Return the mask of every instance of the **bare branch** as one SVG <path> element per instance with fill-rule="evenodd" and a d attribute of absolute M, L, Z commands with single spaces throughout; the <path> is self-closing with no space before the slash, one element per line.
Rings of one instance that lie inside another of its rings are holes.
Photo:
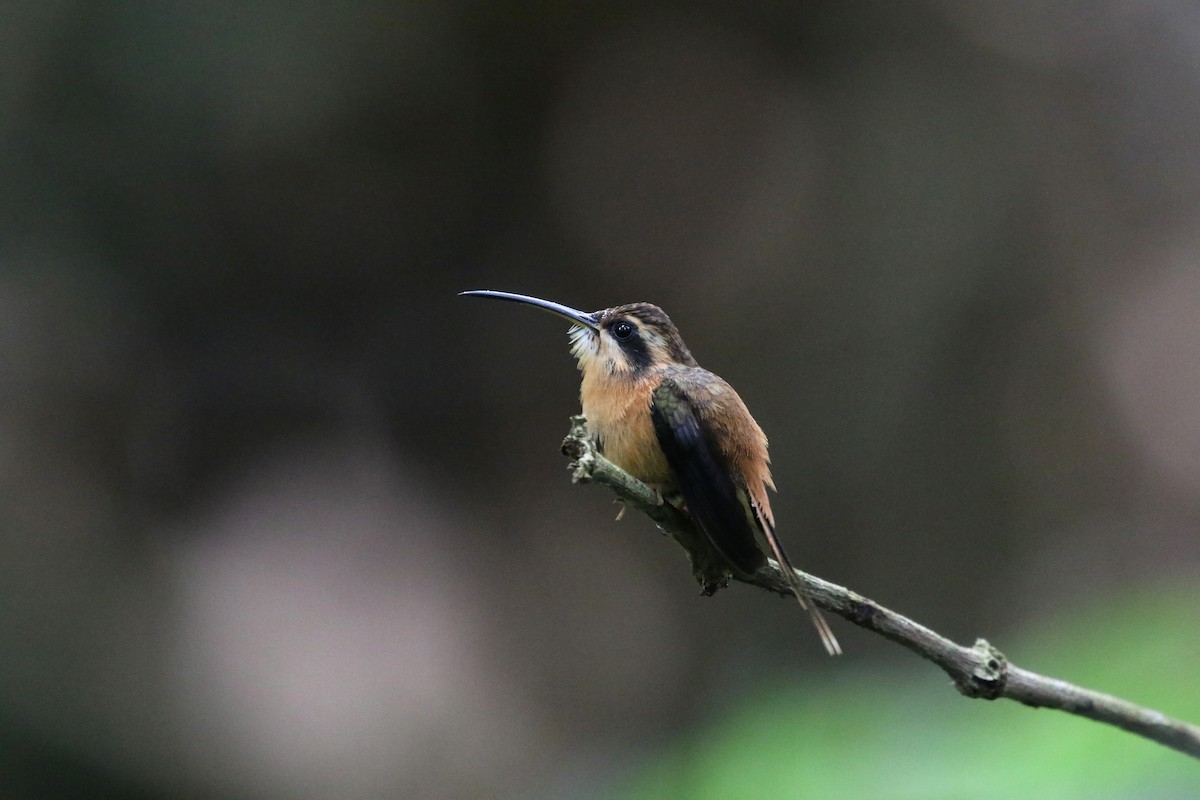
<path fill-rule="evenodd" d="M 961 646 L 922 625 L 848 589 L 795 570 L 805 592 L 820 607 L 899 644 L 939 666 L 951 678 L 960 693 L 968 697 L 986 699 L 1008 698 L 1032 707 L 1052 708 L 1115 726 L 1200 759 L 1200 727 L 1118 698 L 1025 670 L 1008 662 L 1002 653 L 982 638 L 971 647 Z M 708 596 L 734 579 L 785 595 L 791 595 L 790 585 L 774 561 L 753 575 L 734 574 L 685 514 L 661 500 L 661 496 L 599 454 L 591 442 L 584 417 L 576 416 L 561 449 L 572 460 L 571 471 L 573 482 L 601 484 L 612 490 L 620 499 L 648 516 L 688 552 L 696 578 Z"/>

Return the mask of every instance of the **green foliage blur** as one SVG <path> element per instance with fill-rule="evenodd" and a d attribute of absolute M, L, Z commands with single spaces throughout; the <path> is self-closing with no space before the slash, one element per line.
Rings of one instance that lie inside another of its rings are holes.
<path fill-rule="evenodd" d="M 964 700 L 934 666 L 906 661 L 893 669 L 861 667 L 832 678 L 798 679 L 765 687 L 716 714 L 699 727 L 657 750 L 635 780 L 612 796 L 621 800 L 732 800 L 848 797 L 881 800 L 1162 800 L 1200 797 L 1200 766 L 1191 758 L 1115 728 L 1052 710 L 1031 710 L 1011 701 Z M 1029 630 L 1013 632 L 1010 659 L 1026 669 L 1109 693 L 1184 720 L 1200 720 L 1200 692 L 1195 688 L 1200 642 L 1189 633 L 1196 620 L 1191 608 L 1199 577 L 1113 598 L 1103 596 L 1076 609 L 1057 608 Z"/>
<path fill-rule="evenodd" d="M 1200 43 L 1195 3 L 910 0 L 542 3 L 513 0 L 127 3 L 45 0 L 0 4 L 0 799 L 213 797 L 252 800 L 554 800 L 579 797 L 1074 798 L 1195 800 L 1193 763 L 1122 733 L 1050 712 L 957 699 L 946 681 L 893 645 L 832 619 L 847 656 L 828 660 L 796 605 L 741 586 L 701 599 L 682 553 L 634 513 L 617 524 L 607 492 L 570 484 L 559 448 L 580 391 L 562 323 L 524 308 L 459 299 L 458 291 L 489 288 L 534 294 L 587 310 L 646 300 L 667 310 L 699 362 L 734 385 L 770 438 L 779 535 L 797 566 L 873 597 L 960 642 L 984 634 L 1025 665 L 1199 721 L 1200 553 Z"/>

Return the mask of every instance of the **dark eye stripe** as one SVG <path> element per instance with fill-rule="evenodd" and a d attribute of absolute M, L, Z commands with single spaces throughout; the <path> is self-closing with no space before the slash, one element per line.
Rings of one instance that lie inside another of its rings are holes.
<path fill-rule="evenodd" d="M 635 371 L 640 371 L 649 367 L 653 361 L 648 345 L 638 328 L 634 325 L 631 334 L 623 339 L 614 337 L 616 343 L 626 355 Z"/>

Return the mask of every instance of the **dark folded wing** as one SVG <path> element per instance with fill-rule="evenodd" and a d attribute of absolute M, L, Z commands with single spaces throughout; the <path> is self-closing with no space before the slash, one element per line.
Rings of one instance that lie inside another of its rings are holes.
<path fill-rule="evenodd" d="M 668 378 L 653 392 L 651 415 L 658 442 L 673 473 L 691 516 L 722 556 L 741 573 L 752 574 L 766 562 L 757 544 L 754 518 L 745 488 L 736 483 L 718 449 L 706 434 L 704 424 L 686 395 L 674 381 Z"/>

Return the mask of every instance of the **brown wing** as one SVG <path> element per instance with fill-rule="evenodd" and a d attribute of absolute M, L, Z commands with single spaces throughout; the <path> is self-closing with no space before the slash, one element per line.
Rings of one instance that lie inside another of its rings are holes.
<path fill-rule="evenodd" d="M 651 417 L 659 445 L 672 472 L 677 489 L 683 497 L 694 520 L 721 555 L 736 569 L 745 574 L 752 574 L 766 563 L 756 539 L 757 524 L 745 486 L 713 431 L 706 428 L 706 417 L 689 394 L 688 382 L 669 377 L 661 382 L 652 394 Z"/>
<path fill-rule="evenodd" d="M 756 533 L 762 536 L 789 582 L 798 601 L 809 613 L 827 651 L 832 655 L 841 653 L 837 640 L 817 607 L 805 595 L 797 581 L 791 565 L 775 533 L 774 520 L 766 490 L 774 487 L 769 470 L 766 438 L 740 398 L 724 380 L 698 367 L 672 370 L 652 394 L 651 417 L 661 447 L 691 514 L 718 551 L 737 569 L 750 574 L 765 564 L 765 557 L 757 544 Z"/>

